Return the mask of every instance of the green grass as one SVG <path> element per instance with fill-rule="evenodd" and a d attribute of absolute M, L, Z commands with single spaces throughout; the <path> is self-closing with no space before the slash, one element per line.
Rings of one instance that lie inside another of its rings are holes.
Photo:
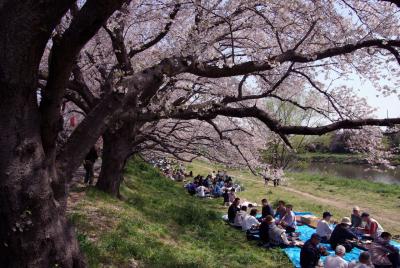
<path fill-rule="evenodd" d="M 87 191 L 79 201 L 71 205 L 69 216 L 76 227 L 81 247 L 87 258 L 90 267 L 130 267 L 135 263 L 142 267 L 292 267 L 285 255 L 279 250 L 264 250 L 256 246 L 254 242 L 247 241 L 244 234 L 225 225 L 221 219 L 221 212 L 227 210 L 221 206 L 221 200 L 202 200 L 188 195 L 181 185 L 162 177 L 156 170 L 136 159 L 128 164 L 125 182 L 121 190 L 124 201 L 112 198 L 92 188 Z"/>
<path fill-rule="evenodd" d="M 287 175 L 293 178 L 290 181 L 291 187 L 304 192 L 310 193 L 316 196 L 336 200 L 348 204 L 349 210 L 355 205 L 360 206 L 363 210 L 367 211 L 383 224 L 385 229 L 396 234 L 400 234 L 400 227 L 398 223 L 400 220 L 400 185 L 391 185 L 364 180 L 343 178 L 324 174 L 312 174 L 311 173 L 290 173 Z M 348 216 L 344 213 L 340 213 L 337 215 Z M 342 210 L 343 212 L 350 213 Z"/>
<path fill-rule="evenodd" d="M 253 175 L 247 170 L 228 169 L 202 161 L 196 161 L 187 166 L 196 174 L 208 174 L 213 170 L 224 169 L 237 178 L 245 185 L 246 191 L 239 193 L 239 197 L 248 201 L 260 203 L 261 198 L 267 198 L 272 204 L 279 200 L 283 200 L 294 205 L 295 211 L 308 211 L 312 212 L 316 215 L 320 215 L 325 211 L 330 211 L 335 215 L 335 219 L 338 220 L 345 216 L 350 216 L 351 210 L 353 206 L 357 205 L 375 217 L 383 226 L 386 230 L 396 234 L 400 234 L 400 213 L 400 185 L 390 185 L 363 180 L 343 178 L 332 176 L 326 174 L 296 173 L 291 173 L 285 174 L 289 177 L 288 182 L 290 188 L 312 195 L 316 197 L 325 199 L 327 202 L 322 203 L 317 201 L 313 198 L 296 194 L 288 190 L 284 187 L 265 187 L 262 178 Z M 340 202 L 343 206 L 337 206 L 336 202 Z"/>
<path fill-rule="evenodd" d="M 351 179 L 324 174 L 320 174 L 301 172 L 303 173 L 287 173 L 288 176 L 295 178 L 296 184 L 301 184 L 308 185 L 311 183 L 318 183 L 322 187 L 334 187 L 338 189 L 349 189 L 353 192 L 354 188 L 358 191 L 366 192 L 381 195 L 389 198 L 392 197 L 400 199 L 400 185 L 386 184 L 364 180 L 360 181 L 360 180 Z"/>

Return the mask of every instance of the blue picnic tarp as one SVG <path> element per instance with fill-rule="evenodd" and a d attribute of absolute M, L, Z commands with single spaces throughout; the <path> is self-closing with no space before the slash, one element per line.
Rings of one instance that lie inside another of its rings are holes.
<path fill-rule="evenodd" d="M 296 212 L 295 210 L 294 214 L 297 216 L 314 215 L 310 212 Z M 256 216 L 256 218 L 261 218 L 262 214 L 260 213 L 259 212 Z"/>
<path fill-rule="evenodd" d="M 300 268 L 300 254 L 301 248 L 297 247 L 288 247 L 290 248 L 285 248 L 283 249 L 284 251 L 287 255 L 296 268 Z M 299 238 L 303 241 L 307 241 L 316 230 L 313 228 L 307 225 L 301 225 L 297 228 L 296 232 L 300 232 L 300 234 Z M 361 249 L 357 248 L 353 248 L 351 252 L 345 254 L 344 259 L 349 262 L 353 261 L 357 261 L 359 256 L 362 251 Z M 322 243 L 319 245 L 326 247 L 330 255 L 334 255 L 334 248 L 333 250 L 329 244 L 327 244 Z M 400 243 L 391 240 L 391 244 L 395 245 L 396 247 L 400 249 Z M 323 260 L 321 261 L 324 261 L 326 257 L 324 256 L 320 258 Z"/>
<path fill-rule="evenodd" d="M 287 255 L 296 268 L 298 267 L 300 268 L 300 254 L 301 248 L 297 247 L 289 247 L 283 249 L 284 251 Z M 307 225 L 302 225 L 297 228 L 296 232 L 300 232 L 300 234 L 299 238 L 304 242 L 308 240 L 315 231 L 315 229 Z M 345 260 L 350 261 L 356 261 L 362 251 L 358 248 L 354 248 L 350 253 L 346 253 L 344 257 Z M 333 255 L 334 255 L 334 251 L 329 244 L 325 244 L 321 243 L 320 245 L 321 245 L 327 248 L 328 252 Z M 324 261 L 326 257 L 321 257 L 322 261 Z"/>
<path fill-rule="evenodd" d="M 300 268 L 300 254 L 301 248 L 297 247 L 290 247 L 282 249 L 296 268 Z M 308 225 L 298 225 L 296 232 L 300 232 L 299 239 L 304 242 L 307 241 L 316 230 Z M 353 248 L 351 252 L 345 254 L 344 259 L 349 262 L 353 261 L 357 261 L 362 250 L 358 248 Z M 322 243 L 319 245 L 326 247 L 330 255 L 334 255 L 334 251 L 329 244 Z M 310 212 L 295 212 L 295 215 L 299 216 L 308 215 L 314 215 Z M 393 241 L 390 243 L 396 246 L 396 247 L 400 249 L 400 243 Z M 224 215 L 223 218 L 227 222 L 227 215 Z M 321 259 L 324 261 L 326 257 L 322 255 Z M 262 217 L 260 213 L 256 218 Z M 259 235 L 254 235 L 257 236 Z"/>

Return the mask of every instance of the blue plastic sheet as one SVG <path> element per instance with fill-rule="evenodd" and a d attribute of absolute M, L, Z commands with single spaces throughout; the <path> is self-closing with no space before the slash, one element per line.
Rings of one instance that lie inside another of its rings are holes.
<path fill-rule="evenodd" d="M 310 212 L 296 212 L 295 210 L 294 214 L 297 216 L 314 215 Z M 259 212 L 256 216 L 256 218 L 261 218 L 262 214 L 260 213 Z"/>
<path fill-rule="evenodd" d="M 290 247 L 282 249 L 289 258 L 293 264 L 295 268 L 300 268 L 300 254 L 301 248 L 297 247 Z M 300 233 L 299 239 L 305 242 L 310 239 L 311 235 L 315 233 L 315 229 L 307 225 L 299 225 L 295 231 Z M 362 251 L 358 248 L 353 248 L 351 252 L 345 254 L 344 259 L 349 262 L 358 260 L 359 256 Z M 334 255 L 334 249 L 328 244 L 321 243 L 320 245 L 326 247 L 330 255 Z M 295 212 L 295 216 L 314 215 L 310 212 Z M 400 249 L 400 243 L 393 241 L 391 243 Z M 326 257 L 322 255 L 321 260 L 324 261 Z M 223 215 L 224 220 L 227 220 L 227 215 Z M 257 218 L 261 218 L 261 214 L 257 214 Z M 254 235 L 257 236 L 259 235 Z"/>
<path fill-rule="evenodd" d="M 400 243 L 393 241 L 391 241 L 391 244 L 395 246 L 400 249 Z"/>
<path fill-rule="evenodd" d="M 299 267 L 300 268 L 300 253 L 301 249 L 298 247 L 291 247 L 289 248 L 282 249 L 287 255 L 293 264 L 295 268 Z M 297 228 L 296 232 L 300 232 L 300 234 L 299 238 L 304 242 L 308 240 L 315 231 L 315 229 L 306 225 L 302 225 Z M 347 253 L 344 257 L 345 260 L 351 262 L 349 261 L 354 261 L 358 260 L 358 258 L 362 250 L 358 249 L 359 248 L 354 248 L 351 252 Z M 331 255 L 334 255 L 334 251 L 329 244 L 325 244 L 321 243 L 320 245 L 326 247 L 328 251 Z M 326 257 L 321 257 L 321 260 L 324 261 Z"/>
<path fill-rule="evenodd" d="M 300 253 L 301 249 L 298 247 L 289 247 L 291 248 L 287 248 L 283 249 L 293 264 L 295 268 L 300 268 Z M 296 232 L 300 232 L 300 236 L 299 237 L 303 242 L 307 241 L 316 230 L 313 228 L 307 225 L 302 225 L 297 228 Z M 363 251 L 358 248 L 353 248 L 351 252 L 345 254 L 344 259 L 349 262 L 353 261 L 357 261 L 361 252 Z M 334 255 L 334 248 L 333 250 L 329 244 L 327 244 L 322 243 L 319 245 L 326 247 L 330 255 Z M 399 243 L 395 241 L 391 241 L 391 243 L 395 246 L 400 249 L 400 243 Z M 324 261 L 326 257 L 324 255 L 320 260 Z"/>

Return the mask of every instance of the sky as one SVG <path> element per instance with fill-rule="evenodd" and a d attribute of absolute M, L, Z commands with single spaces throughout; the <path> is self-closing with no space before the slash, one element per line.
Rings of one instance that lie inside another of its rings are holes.
<path fill-rule="evenodd" d="M 386 97 L 381 96 L 377 97 L 376 96 L 377 93 L 375 89 L 370 86 L 363 86 L 358 93 L 361 97 L 366 97 L 369 104 L 373 107 L 379 109 L 375 113 L 378 118 L 382 118 L 391 117 L 400 117 L 400 101 L 397 95 L 393 95 Z M 355 83 L 355 87 L 359 84 Z"/>
<path fill-rule="evenodd" d="M 392 117 L 400 117 L 400 100 L 397 95 L 398 94 L 393 94 L 389 96 L 385 97 L 380 94 L 373 86 L 370 82 L 366 81 L 362 81 L 356 76 L 352 76 L 351 81 L 346 81 L 346 85 L 353 88 L 359 96 L 366 98 L 369 105 L 378 109 L 372 117 L 381 118 L 386 118 L 387 116 Z"/>
<path fill-rule="evenodd" d="M 372 117 L 380 118 L 393 117 L 400 117 L 400 100 L 396 93 L 386 97 L 381 96 L 377 97 L 378 91 L 374 89 L 373 85 L 367 81 L 363 83 L 358 75 L 353 74 L 351 77 L 352 81 L 346 81 L 346 85 L 356 90 L 358 95 L 366 98 L 369 105 L 378 109 Z M 352 21 L 356 24 L 361 25 L 360 21 L 352 9 L 349 9 L 347 5 L 343 5 L 343 2 L 337 2 L 341 4 L 336 4 L 336 7 L 341 14 L 346 17 L 349 17 L 348 14 L 351 14 Z M 391 88 L 396 89 L 395 84 L 385 79 L 382 79 L 382 83 L 387 85 Z M 383 68 L 382 73 L 388 76 L 393 75 L 388 72 L 384 71 L 385 66 L 381 68 Z M 396 69 L 398 68 L 396 61 L 392 67 Z M 400 91 L 400 88 L 396 90 Z"/>

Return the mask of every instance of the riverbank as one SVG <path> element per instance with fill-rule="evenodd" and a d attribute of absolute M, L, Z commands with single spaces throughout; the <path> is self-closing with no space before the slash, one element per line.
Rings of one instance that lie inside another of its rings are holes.
<path fill-rule="evenodd" d="M 131 161 L 128 165 L 125 177 L 125 181 L 121 189 L 123 200 L 114 199 L 92 188 L 88 189 L 79 184 L 72 189 L 69 201 L 68 215 L 76 227 L 79 241 L 82 249 L 87 257 L 90 267 L 119 267 L 123 268 L 148 267 L 253 267 L 287 268 L 292 266 L 284 253 L 278 249 L 267 251 L 256 246 L 256 241 L 247 241 L 243 233 L 228 226 L 221 220 L 221 215 L 226 212 L 221 199 L 210 199 L 202 200 L 187 194 L 181 183 L 177 183 L 165 178 L 155 169 L 140 161 Z"/>
<path fill-rule="evenodd" d="M 313 153 L 310 152 L 306 153 L 299 153 L 295 155 L 296 160 L 305 162 L 328 163 L 347 164 L 364 165 L 368 165 L 368 162 L 364 159 L 367 157 L 363 154 L 346 154 L 324 153 Z M 392 165 L 396 166 L 400 166 L 400 156 L 394 156 L 390 161 Z"/>
<path fill-rule="evenodd" d="M 245 185 L 245 191 L 237 194 L 243 199 L 259 203 L 261 199 L 267 197 L 273 203 L 279 200 L 284 200 L 294 205 L 295 211 L 310 211 L 317 215 L 321 215 L 323 211 L 330 211 L 335 215 L 334 218 L 338 220 L 345 216 L 350 216 L 351 210 L 355 205 L 360 206 L 363 210 L 367 211 L 381 223 L 386 230 L 395 234 L 400 234 L 400 185 L 389 185 L 385 184 L 331 176 L 324 174 L 294 173 L 288 173 L 287 186 L 273 187 L 265 187 L 264 182 L 260 177 L 255 176 L 246 170 L 228 170 L 228 172 Z M 194 171 L 194 174 L 209 174 L 212 170 L 225 169 L 219 166 L 204 162 L 198 161 L 190 164 L 188 168 Z"/>

